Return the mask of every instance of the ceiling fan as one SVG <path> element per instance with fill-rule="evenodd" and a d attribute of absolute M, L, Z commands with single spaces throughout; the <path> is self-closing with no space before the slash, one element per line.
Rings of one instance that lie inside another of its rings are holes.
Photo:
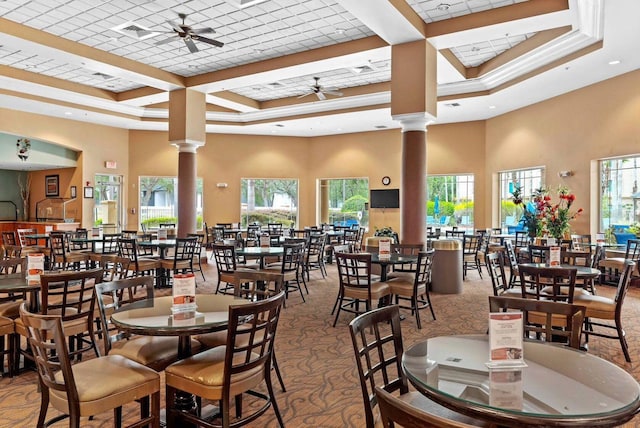
<path fill-rule="evenodd" d="M 319 84 L 319 77 L 314 77 L 315 81 L 315 84 L 311 86 L 308 92 L 298 97 L 298 98 L 302 98 L 315 93 L 319 100 L 326 100 L 326 95 L 341 96 L 343 95 L 343 93 L 334 88 L 325 88 Z"/>
<path fill-rule="evenodd" d="M 176 40 L 175 35 L 182 39 L 191 53 L 197 53 L 199 50 L 193 41 L 197 41 L 205 43 L 218 47 L 225 46 L 222 42 L 202 36 L 202 34 L 206 34 L 215 33 L 215 30 L 209 27 L 195 29 L 190 26 L 185 24 L 185 20 L 188 14 L 180 13 L 178 15 L 182 20 L 182 24 L 179 24 L 173 21 L 169 20 L 166 22 L 172 27 L 172 31 L 163 33 L 171 33 L 173 36 L 155 43 L 155 45 L 160 45 L 172 42 L 172 41 Z"/>

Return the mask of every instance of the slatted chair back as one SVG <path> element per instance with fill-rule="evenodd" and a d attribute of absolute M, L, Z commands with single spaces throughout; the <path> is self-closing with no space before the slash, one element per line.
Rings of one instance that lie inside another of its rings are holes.
<path fill-rule="evenodd" d="M 102 335 L 105 352 L 108 355 L 111 350 L 114 343 L 129 337 L 129 335 L 119 331 L 113 326 L 109 320 L 111 314 L 122 306 L 138 301 L 147 300 L 152 301 L 154 297 L 153 278 L 149 276 L 141 276 L 126 279 L 122 279 L 95 284 L 96 294 L 102 328 Z M 107 326 L 106 330 L 103 326 Z"/>
<path fill-rule="evenodd" d="M 587 308 L 581 305 L 547 300 L 538 300 L 501 296 L 489 296 L 490 313 L 506 312 L 510 309 L 523 312 L 524 332 L 524 338 L 543 337 L 546 342 L 557 342 L 560 337 L 569 346 L 576 349 L 580 349 L 582 330 Z"/>
<path fill-rule="evenodd" d="M 506 278 L 504 267 L 504 258 L 502 252 L 492 252 L 487 255 L 487 267 L 491 278 L 493 291 L 493 296 L 498 296 L 504 293 L 509 288 L 509 284 Z"/>
<path fill-rule="evenodd" d="M 239 269 L 234 272 L 234 296 L 254 300 L 259 300 L 275 296 L 283 290 L 284 280 L 284 275 L 280 273 L 274 272 L 262 271 L 250 269 Z"/>
<path fill-rule="evenodd" d="M 2 234 L 2 242 L 4 246 L 10 245 L 14 246 L 17 245 L 16 236 L 15 232 L 13 231 L 3 231 Z"/>
<path fill-rule="evenodd" d="M 424 250 L 424 244 L 391 244 L 391 252 L 400 255 L 406 255 L 417 256 L 420 252 Z M 393 272 L 415 272 L 417 268 L 417 261 L 416 263 L 396 264 L 392 265 Z"/>
<path fill-rule="evenodd" d="M 570 268 L 527 266 L 520 264 L 519 271 L 521 284 L 522 298 L 527 298 L 537 300 L 547 300 L 558 301 L 568 303 L 573 303 L 575 288 L 577 268 Z"/>
<path fill-rule="evenodd" d="M 367 428 L 373 428 L 375 424 L 373 410 L 378 402 L 375 393 L 375 387 L 380 387 L 389 392 L 399 391 L 400 395 L 408 392 L 408 384 L 401 367 L 401 359 L 403 352 L 403 345 L 399 309 L 397 305 L 392 305 L 367 312 L 356 317 L 348 324 L 359 377 L 361 393 L 363 399 L 365 418 Z"/>

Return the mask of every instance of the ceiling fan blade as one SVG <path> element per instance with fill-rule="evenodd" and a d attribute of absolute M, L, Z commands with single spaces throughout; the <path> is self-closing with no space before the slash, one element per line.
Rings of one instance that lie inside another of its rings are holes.
<path fill-rule="evenodd" d="M 308 92 L 308 93 L 301 95 L 296 98 L 300 99 L 298 98 L 303 98 L 313 94 L 315 92 Z"/>
<path fill-rule="evenodd" d="M 199 52 L 199 50 L 191 38 L 183 38 L 184 41 L 190 52 L 193 53 Z"/>
<path fill-rule="evenodd" d="M 165 21 L 168 23 L 169 23 L 174 30 L 175 31 L 179 33 L 184 32 L 184 31 L 181 26 L 177 23 L 173 21 L 169 20 Z"/>
<path fill-rule="evenodd" d="M 319 100 L 326 100 L 326 97 L 323 92 L 316 92 L 316 94 Z"/>
<path fill-rule="evenodd" d="M 332 95 L 337 96 L 342 96 L 343 94 L 342 92 L 333 90 L 323 90 L 324 94 Z"/>
<path fill-rule="evenodd" d="M 202 36 L 196 35 L 192 35 L 192 39 L 199 41 L 218 47 L 223 47 L 225 44 L 217 40 L 211 39 Z"/>
<path fill-rule="evenodd" d="M 173 41 L 177 40 L 176 37 L 171 37 L 155 42 L 155 45 L 161 45 L 169 43 Z"/>
<path fill-rule="evenodd" d="M 191 32 L 193 34 L 198 34 L 215 33 L 215 30 L 209 27 L 204 27 L 206 28 L 192 29 Z"/>

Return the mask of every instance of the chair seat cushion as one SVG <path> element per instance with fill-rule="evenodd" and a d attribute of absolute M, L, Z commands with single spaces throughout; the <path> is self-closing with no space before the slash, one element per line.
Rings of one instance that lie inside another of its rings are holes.
<path fill-rule="evenodd" d="M 371 299 L 379 299 L 386 296 L 390 294 L 390 287 L 388 283 L 384 282 L 372 282 L 370 286 L 371 290 Z M 365 300 L 369 299 L 368 298 L 368 291 L 367 287 L 356 287 L 344 286 L 344 296 L 350 298 Z"/>
<path fill-rule="evenodd" d="M 623 270 L 624 268 L 626 259 L 624 258 L 614 257 L 616 258 L 606 258 L 598 262 L 598 266 L 603 268 Z"/>
<path fill-rule="evenodd" d="M 512 287 L 504 290 L 500 295 L 508 297 L 515 297 L 522 298 L 522 291 L 520 287 Z"/>
<path fill-rule="evenodd" d="M 392 272 L 391 272 L 387 275 L 387 279 L 400 279 L 404 281 L 411 282 L 413 283 L 415 277 L 415 273 L 414 272 L 394 271 Z"/>
<path fill-rule="evenodd" d="M 226 351 L 226 346 L 220 346 L 192 356 L 168 366 L 165 370 L 167 384 L 184 391 L 188 391 L 198 396 L 212 400 L 221 399 L 224 377 L 224 363 Z M 243 392 L 259 384 L 264 378 L 264 368 L 261 364 L 251 370 L 245 371 L 232 377 L 231 396 Z M 244 359 L 244 355 L 234 357 Z M 256 359 L 259 355 L 252 354 Z"/>
<path fill-rule="evenodd" d="M 19 318 L 19 308 L 22 302 L 18 301 L 13 302 L 6 302 L 0 305 L 0 316 L 6 317 L 8 318 L 15 319 Z"/>
<path fill-rule="evenodd" d="M 574 289 L 574 300 L 578 297 L 576 296 L 590 294 L 589 291 L 588 291 L 583 288 L 578 287 L 580 286 L 576 286 Z M 553 295 L 553 287 L 551 286 L 547 286 L 549 287 L 544 287 L 540 292 L 541 295 L 549 295 L 547 296 Z M 561 286 L 560 289 L 561 294 L 566 295 L 568 294 L 568 286 Z"/>
<path fill-rule="evenodd" d="M 120 355 L 144 365 L 156 369 L 161 369 L 178 359 L 178 337 L 162 336 L 136 336 L 129 340 L 122 340 L 114 343 L 109 355 Z M 199 341 L 192 338 L 191 343 L 192 352 L 198 352 L 201 346 Z"/>
<path fill-rule="evenodd" d="M 576 296 L 573 303 L 585 306 L 587 308 L 586 313 L 586 318 L 591 317 L 603 319 L 615 319 L 616 302 L 613 299 L 602 296 L 587 294 Z"/>
<path fill-rule="evenodd" d="M 158 391 L 160 387 L 160 377 L 157 372 L 136 362 L 117 355 L 108 356 L 82 361 L 71 366 L 74 375 L 80 403 L 81 414 L 87 416 L 99 413 L 113 408 L 113 403 L 126 403 Z M 51 403 L 57 408 L 65 408 L 67 400 L 66 392 L 50 389 Z M 62 373 L 58 372 L 55 376 L 56 380 L 62 382 Z"/>
<path fill-rule="evenodd" d="M 12 334 L 15 332 L 14 321 L 13 319 L 1 316 L 0 317 L 0 335 L 3 335 Z"/>
<path fill-rule="evenodd" d="M 402 279 L 394 279 L 388 282 L 390 289 L 390 293 L 394 295 L 406 296 L 409 297 L 413 296 L 414 280 L 407 281 Z M 421 295 L 425 293 L 426 289 L 426 284 L 420 284 L 417 291 L 417 295 Z"/>

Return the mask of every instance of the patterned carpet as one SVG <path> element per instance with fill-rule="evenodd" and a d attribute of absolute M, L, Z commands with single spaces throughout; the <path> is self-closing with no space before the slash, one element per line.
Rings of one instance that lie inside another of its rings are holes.
<path fill-rule="evenodd" d="M 276 352 L 287 390 L 284 394 L 275 383 L 276 397 L 287 428 L 305 427 L 364 427 L 361 396 L 347 324 L 353 316 L 342 313 L 336 327 L 332 328 L 333 318 L 330 314 L 337 292 L 337 273 L 334 265 L 329 265 L 329 277 L 323 280 L 318 271 L 313 272 L 306 303 L 302 302 L 299 295 L 291 294 L 279 322 Z M 477 273 L 471 272 L 464 284 L 464 293 L 459 295 L 431 295 L 438 321 L 432 321 L 426 312 L 422 313 L 423 328 L 419 331 L 410 315 L 402 323 L 404 344 L 405 348 L 428 337 L 459 334 L 485 334 L 487 326 L 487 297 L 491 292 L 490 280 L 480 280 Z M 27 372 L 11 379 L 0 379 L 0 427 L 34 427 L 39 407 L 39 394 L 36 388 L 36 373 Z M 640 290 L 632 289 L 625 303 L 625 315 L 627 332 L 633 363 L 626 363 L 617 341 L 591 337 L 589 352 L 613 362 L 633 374 L 636 379 L 640 379 L 640 325 L 636 322 L 640 315 Z M 204 266 L 207 281 L 198 283 L 198 293 L 208 293 L 215 289 L 215 267 L 210 264 Z M 94 421 L 83 420 L 83 427 L 112 427 L 111 413 L 97 415 Z M 249 426 L 254 427 L 277 427 L 272 409 Z M 614 289 L 610 287 L 600 287 L 599 294 L 611 295 Z M 137 408 L 133 405 L 125 409 L 125 415 L 135 414 Z M 625 426 L 640 426 L 640 417 L 633 422 Z M 64 421 L 53 426 L 65 426 Z M 50 408 L 49 416 L 56 413 Z"/>

